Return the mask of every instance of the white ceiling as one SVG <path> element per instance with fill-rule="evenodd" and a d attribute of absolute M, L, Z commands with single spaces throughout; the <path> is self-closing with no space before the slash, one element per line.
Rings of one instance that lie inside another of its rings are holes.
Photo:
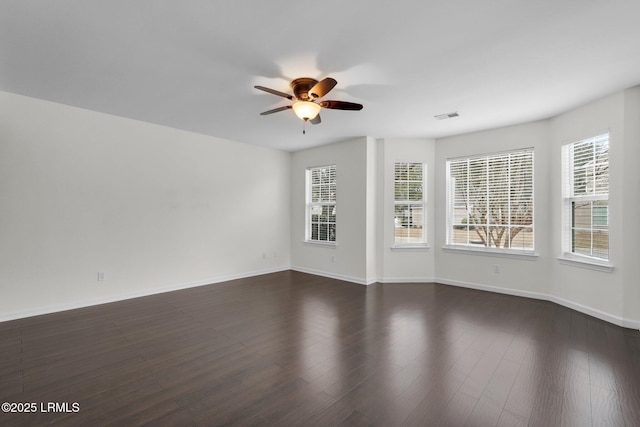
<path fill-rule="evenodd" d="M 0 0 L 0 90 L 243 142 L 292 151 L 357 136 L 388 137 L 438 137 L 546 118 L 597 98 L 640 83 L 640 0 L 414 0 L 327 0 L 323 1 L 291 0 L 250 1 L 198 0 Z M 330 75 L 339 81 L 335 89 L 323 98 L 363 103 L 363 111 L 322 110 L 322 125 L 307 125 L 307 134 L 302 136 L 302 123 L 290 110 L 263 117 L 259 112 L 284 105 L 290 101 L 252 88 L 259 84 L 289 93 L 289 80 L 304 76 L 320 79 Z M 460 117 L 438 122 L 433 116 L 458 110 Z"/>

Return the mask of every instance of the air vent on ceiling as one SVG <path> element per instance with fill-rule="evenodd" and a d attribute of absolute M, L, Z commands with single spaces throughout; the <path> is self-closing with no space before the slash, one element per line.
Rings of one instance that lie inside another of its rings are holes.
<path fill-rule="evenodd" d="M 457 117 L 459 116 L 458 112 L 450 112 L 452 113 L 448 113 L 436 115 L 434 116 L 436 119 L 441 120 Z"/>

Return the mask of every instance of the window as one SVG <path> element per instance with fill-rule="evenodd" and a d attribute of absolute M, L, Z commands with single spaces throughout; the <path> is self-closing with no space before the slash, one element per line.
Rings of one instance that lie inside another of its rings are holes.
<path fill-rule="evenodd" d="M 306 236 L 306 240 L 320 242 L 336 242 L 336 165 L 317 167 L 307 169 L 306 174 L 307 191 L 306 198 L 306 215 L 307 221 Z"/>
<path fill-rule="evenodd" d="M 395 163 L 394 174 L 394 245 L 426 244 L 426 240 L 424 224 L 425 222 L 425 197 L 424 165 L 421 163 Z"/>
<path fill-rule="evenodd" d="M 449 160 L 447 162 L 447 244 L 481 248 L 492 248 L 509 251 L 534 251 L 534 231 L 533 216 L 534 204 L 533 181 L 533 149 L 524 149 L 512 152 Z"/>
<path fill-rule="evenodd" d="M 604 260 L 609 259 L 609 212 L 608 208 L 609 188 L 609 133 L 586 139 L 563 146 L 563 155 L 564 225 L 564 252 Z"/>

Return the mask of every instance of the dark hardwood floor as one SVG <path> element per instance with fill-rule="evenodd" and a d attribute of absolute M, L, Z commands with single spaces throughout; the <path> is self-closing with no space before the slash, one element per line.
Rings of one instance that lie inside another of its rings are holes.
<path fill-rule="evenodd" d="M 36 413 L 0 413 L 0 426 L 59 424 L 84 426 L 111 425 L 272 425 L 333 426 L 337 425 L 566 426 L 616 425 L 640 426 L 640 332 L 613 325 L 548 302 L 434 284 L 375 284 L 368 287 L 290 271 L 59 313 L 0 323 L 0 402 L 36 403 Z M 58 409 L 47 410 L 49 402 L 59 403 Z"/>

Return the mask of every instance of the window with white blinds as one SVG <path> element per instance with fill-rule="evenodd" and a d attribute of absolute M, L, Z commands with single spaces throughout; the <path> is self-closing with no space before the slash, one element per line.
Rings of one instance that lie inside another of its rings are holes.
<path fill-rule="evenodd" d="M 509 251 L 534 251 L 534 190 L 533 173 L 534 156 L 533 149 L 523 149 L 517 151 L 447 160 L 447 244 L 481 248 L 491 248 Z"/>
<path fill-rule="evenodd" d="M 398 246 L 409 245 L 416 245 L 426 243 L 425 227 L 425 196 L 424 165 L 420 163 L 396 162 L 394 165 L 394 245 Z"/>
<path fill-rule="evenodd" d="M 306 197 L 306 240 L 310 241 L 325 242 L 336 242 L 336 165 L 325 166 L 310 168 L 306 170 L 306 182 L 307 186 Z"/>
<path fill-rule="evenodd" d="M 564 239 L 564 252 L 604 260 L 609 259 L 609 212 L 608 208 L 609 190 L 609 133 L 600 135 L 563 146 Z"/>

